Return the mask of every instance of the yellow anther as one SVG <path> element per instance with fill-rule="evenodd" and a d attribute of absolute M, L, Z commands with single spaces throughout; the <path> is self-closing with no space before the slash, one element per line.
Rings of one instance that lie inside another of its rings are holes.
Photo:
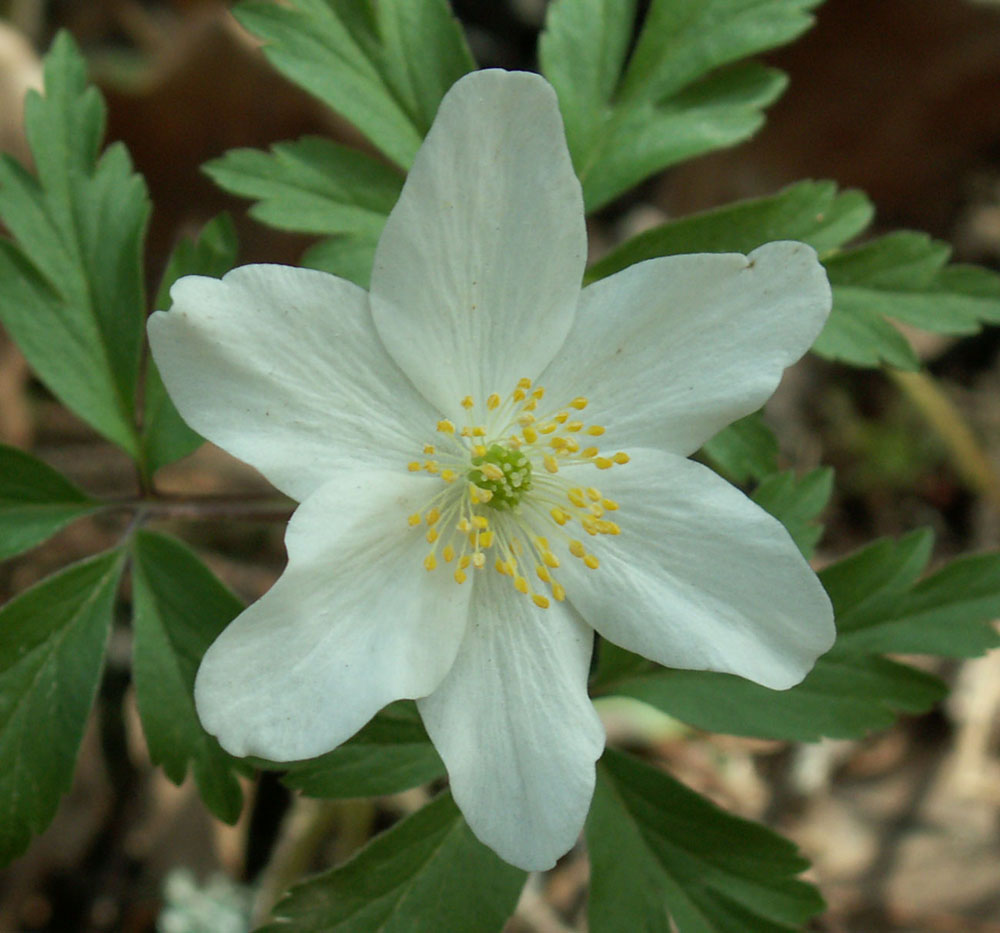
<path fill-rule="evenodd" d="M 428 543 L 433 543 L 439 538 L 439 533 L 437 529 L 433 528 L 429 528 L 427 531 L 425 536 Z"/>
<path fill-rule="evenodd" d="M 578 558 L 583 559 L 586 553 L 583 543 L 580 541 L 575 539 L 570 541 L 569 548 L 572 555 Z"/>
<path fill-rule="evenodd" d="M 509 445 L 515 449 L 519 449 L 523 444 L 523 440 L 519 436 L 515 435 L 511 435 L 508 439 Z"/>
<path fill-rule="evenodd" d="M 437 567 L 437 562 L 434 554 L 430 552 L 425 558 L 423 564 L 424 568 L 428 571 L 432 571 Z"/>
<path fill-rule="evenodd" d="M 532 594 L 532 601 L 540 608 L 545 609 L 549 608 L 550 602 L 546 597 L 539 594 Z"/>
<path fill-rule="evenodd" d="M 455 553 L 454 548 L 452 545 L 448 545 L 443 549 L 442 556 L 446 562 L 450 562 L 454 559 Z"/>
<path fill-rule="evenodd" d="M 467 395 L 461 400 L 461 405 L 467 410 L 471 409 L 474 405 L 474 401 L 471 395 Z"/>
<path fill-rule="evenodd" d="M 587 534 L 593 536 L 598 534 L 598 527 L 596 519 L 589 515 L 584 515 L 581 519 L 581 524 Z"/>
<path fill-rule="evenodd" d="M 501 468 L 494 463 L 485 463 L 480 468 L 483 474 L 489 479 L 495 481 L 503 480 L 504 474 Z"/>
<path fill-rule="evenodd" d="M 409 526 L 413 527 L 420 524 L 421 520 L 421 517 L 419 513 L 412 513 L 408 518 L 408 522 Z"/>
<path fill-rule="evenodd" d="M 555 421 L 560 424 L 564 424 L 567 420 L 569 416 L 567 411 L 562 411 L 553 417 Z"/>
<path fill-rule="evenodd" d="M 597 503 L 594 503 L 587 507 L 590 514 L 597 518 L 601 518 L 603 516 L 604 512 L 603 508 Z"/>
<path fill-rule="evenodd" d="M 412 461 L 408 463 L 408 470 L 411 472 L 415 472 L 421 470 L 421 465 L 419 461 Z"/>
<path fill-rule="evenodd" d="M 537 406 L 538 398 L 533 397 L 528 399 L 522 407 L 522 411 L 527 412 L 531 412 L 535 410 Z"/>
<path fill-rule="evenodd" d="M 471 557 L 467 554 L 463 554 L 459 560 L 459 567 L 462 569 L 467 569 L 471 562 Z"/>
<path fill-rule="evenodd" d="M 550 514 L 556 523 L 561 526 L 565 525 L 571 518 L 570 514 L 559 508 L 554 508 L 550 510 Z"/>
<path fill-rule="evenodd" d="M 435 446 L 428 444 L 423 446 L 423 453 L 426 455 L 431 455 L 435 453 Z"/>
<path fill-rule="evenodd" d="M 526 442 L 530 444 L 536 443 L 538 439 L 538 432 L 533 427 L 525 426 L 523 430 L 523 435 Z"/>
<path fill-rule="evenodd" d="M 443 469 L 440 474 L 441 479 L 447 483 L 453 482 L 457 477 L 457 473 L 450 469 Z"/>
<path fill-rule="evenodd" d="M 591 436 L 602 436 L 605 432 L 605 427 L 598 425 L 592 425 L 586 429 L 586 433 Z"/>
<path fill-rule="evenodd" d="M 518 381 L 516 388 L 525 390 L 531 387 L 532 382 L 530 378 L 526 377 L 521 377 Z"/>
<path fill-rule="evenodd" d="M 487 531 L 480 532 L 479 537 L 479 544 L 484 548 L 488 548 L 493 545 L 494 533 L 491 529 Z"/>
<path fill-rule="evenodd" d="M 594 462 L 598 469 L 608 469 L 612 467 L 615 461 L 605 457 L 594 457 Z"/>
<path fill-rule="evenodd" d="M 474 456 L 485 456 L 487 452 L 486 446 L 482 444 L 477 444 L 472 446 L 472 452 Z"/>
<path fill-rule="evenodd" d="M 517 422 L 523 427 L 533 424 L 536 420 L 534 415 L 530 413 L 524 413 L 517 418 Z"/>
<path fill-rule="evenodd" d="M 540 400 L 545 395 L 545 390 L 543 386 L 538 386 L 532 391 L 532 395 L 535 399 Z"/>
<path fill-rule="evenodd" d="M 536 568 L 536 574 L 542 581 L 547 583 L 551 582 L 551 576 L 548 569 L 545 566 L 539 565 Z"/>
<path fill-rule="evenodd" d="M 568 439 L 562 436 L 555 436 L 550 441 L 550 447 L 557 450 L 562 450 L 568 446 Z"/>
<path fill-rule="evenodd" d="M 567 491 L 567 497 L 572 504 L 577 507 L 582 508 L 586 506 L 586 501 L 584 497 L 583 490 L 578 488 L 572 488 Z"/>
<path fill-rule="evenodd" d="M 541 433 L 546 434 L 550 434 L 556 431 L 558 427 L 558 423 L 551 421 L 545 424 L 541 425 L 539 429 Z"/>
<path fill-rule="evenodd" d="M 551 587 L 553 598 L 558 601 L 564 601 L 566 594 L 565 588 L 560 584 L 556 582 Z"/>
<path fill-rule="evenodd" d="M 465 582 L 467 578 L 466 574 L 461 568 L 457 568 L 454 572 L 454 579 L 456 583 L 461 584 Z"/>
<path fill-rule="evenodd" d="M 617 464 L 622 465 L 626 464 L 631 461 L 629 455 L 624 452 L 620 451 L 615 453 L 612 459 Z"/>
<path fill-rule="evenodd" d="M 471 433 L 473 437 L 483 437 L 486 435 L 486 431 L 485 427 L 481 426 L 475 426 L 471 429 Z"/>
<path fill-rule="evenodd" d="M 581 452 L 581 456 L 585 458 L 592 458 L 597 456 L 599 452 L 598 447 L 587 447 Z"/>
<path fill-rule="evenodd" d="M 618 503 L 615 501 L 604 497 L 601 501 L 602 506 L 609 511 L 616 511 L 619 507 Z"/>
<path fill-rule="evenodd" d="M 523 401 L 527 397 L 527 393 L 523 389 L 519 388 L 512 393 L 512 396 L 515 402 L 519 402 Z"/>
<path fill-rule="evenodd" d="M 472 522 L 475 527 L 479 529 L 487 529 L 489 526 L 489 521 L 485 516 L 477 515 L 473 517 Z"/>
<path fill-rule="evenodd" d="M 429 460 L 424 463 L 423 469 L 428 472 L 433 474 L 438 472 L 439 468 L 437 461 Z"/>
<path fill-rule="evenodd" d="M 487 403 L 487 408 L 490 410 L 496 410 L 499 406 L 501 402 L 500 396 L 496 393 L 493 393 L 488 396 Z"/>
<path fill-rule="evenodd" d="M 426 513 L 425 520 L 428 525 L 434 525 L 439 519 L 441 514 L 439 509 L 437 507 L 433 507 Z"/>
<path fill-rule="evenodd" d="M 485 566 L 485 554 L 481 552 L 477 552 L 472 557 L 472 564 L 477 569 L 483 569 Z"/>
<path fill-rule="evenodd" d="M 599 490 L 594 487 L 587 487 L 586 492 L 588 497 L 591 501 L 596 502 L 601 499 L 601 494 Z"/>
<path fill-rule="evenodd" d="M 502 575 L 507 575 L 507 567 L 505 562 L 498 559 L 495 563 L 495 571 Z"/>
<path fill-rule="evenodd" d="M 471 531 L 472 526 L 470 522 L 467 517 L 462 517 L 459 521 L 456 526 L 457 530 L 464 533 Z"/>
<path fill-rule="evenodd" d="M 554 455 L 548 454 L 547 453 L 543 458 L 544 468 L 550 473 L 557 473 L 559 469 L 558 463 Z"/>
<path fill-rule="evenodd" d="M 597 569 L 599 566 L 599 560 L 595 555 L 591 554 L 587 554 L 583 559 L 584 565 L 590 569 Z"/>
<path fill-rule="evenodd" d="M 588 403 L 588 398 L 580 396 L 575 398 L 570 404 L 574 409 L 578 410 L 582 410 L 587 407 Z"/>
<path fill-rule="evenodd" d="M 514 584 L 516 589 L 523 594 L 527 594 L 530 588 L 527 580 L 522 575 L 515 578 Z"/>
<path fill-rule="evenodd" d="M 482 503 L 486 503 L 490 501 L 493 497 L 493 492 L 487 489 L 479 488 L 477 486 L 479 497 Z"/>
<path fill-rule="evenodd" d="M 620 534 L 620 527 L 615 522 L 604 520 L 599 523 L 599 531 L 604 534 L 616 535 Z"/>
<path fill-rule="evenodd" d="M 437 422 L 436 429 L 439 432 L 444 433 L 449 435 L 453 435 L 455 431 L 455 425 L 449 420 L 444 419 Z"/>
<path fill-rule="evenodd" d="M 583 422 L 578 420 L 568 422 L 565 426 L 565 429 L 569 432 L 576 432 L 580 431 L 583 427 Z"/>
<path fill-rule="evenodd" d="M 578 441 L 573 436 L 566 439 L 565 451 L 570 454 L 578 452 L 580 448 Z"/>
<path fill-rule="evenodd" d="M 550 568 L 557 568 L 560 566 L 560 562 L 557 556 L 549 550 L 545 550 L 542 555 L 543 562 Z"/>

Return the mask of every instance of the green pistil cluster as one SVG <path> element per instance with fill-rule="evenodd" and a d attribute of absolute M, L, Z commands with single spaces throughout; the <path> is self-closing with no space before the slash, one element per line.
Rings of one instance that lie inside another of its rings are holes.
<path fill-rule="evenodd" d="M 471 458 L 473 466 L 467 474 L 468 480 L 477 486 L 492 493 L 492 497 L 485 504 L 497 510 L 508 511 L 516 507 L 521 501 L 525 493 L 531 489 L 531 463 L 519 450 L 493 443 L 484 455 Z"/>

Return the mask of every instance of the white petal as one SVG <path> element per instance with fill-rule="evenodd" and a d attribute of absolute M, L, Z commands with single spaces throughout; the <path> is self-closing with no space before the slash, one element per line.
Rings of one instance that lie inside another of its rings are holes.
<path fill-rule="evenodd" d="M 634 448 L 631 462 L 595 477 L 589 469 L 584 484 L 594 483 L 621 507 L 612 515 L 622 533 L 585 538 L 585 545 L 599 557 L 601 567 L 590 571 L 569 557 L 558 572 L 570 599 L 583 617 L 608 640 L 669 667 L 730 672 L 779 690 L 800 682 L 820 655 L 832 646 L 835 634 L 831 605 L 824 589 L 781 523 L 703 465 L 660 451 Z"/>
<path fill-rule="evenodd" d="M 737 254 L 704 254 L 664 257 L 640 263 L 585 288 L 572 331 L 560 353 L 539 380 L 552 400 L 588 396 L 587 420 L 607 427 L 606 443 L 616 446 L 655 446 L 686 456 L 731 422 L 760 408 L 776 389 L 784 369 L 801 357 L 819 334 L 831 307 L 831 294 L 824 270 L 811 247 L 791 241 L 765 244 L 747 257 Z"/>
<path fill-rule="evenodd" d="M 389 352 L 428 399 L 454 417 L 464 414 L 458 403 L 468 393 L 478 400 L 493 392 L 508 393 L 520 376 L 535 377 L 555 354 L 569 330 L 579 294 L 586 255 L 586 237 L 581 190 L 571 164 L 555 94 L 545 80 L 533 74 L 484 69 L 461 78 L 446 95 L 378 244 L 370 286 L 375 323 Z"/>
<path fill-rule="evenodd" d="M 193 276 L 180 279 L 171 290 L 173 309 L 152 315 L 148 327 L 152 350 L 170 395 L 186 422 L 208 439 L 258 469 L 280 489 L 301 502 L 337 469 L 370 468 L 402 468 L 417 455 L 438 417 L 383 349 L 372 322 L 365 292 L 349 282 L 318 271 L 275 265 L 238 267 L 220 280 Z"/>
<path fill-rule="evenodd" d="M 604 731 L 587 694 L 587 680 L 594 633 L 563 603 L 541 611 L 514 589 L 509 579 L 489 571 L 477 575 L 469 625 L 455 664 L 439 689 L 417 703 L 429 733 L 447 768 L 454 797 L 474 834 L 507 861 L 526 870 L 546 870 L 575 843 L 586 818 L 595 782 L 594 763 L 604 748 Z"/>
<path fill-rule="evenodd" d="M 401 473 L 343 474 L 328 483 L 301 505 L 290 522 L 286 537 L 289 565 L 272 589 L 231 623 L 207 651 L 196 678 L 195 697 L 201 721 L 229 752 L 283 761 L 313 757 L 330 750 L 351 736 L 379 709 L 395 699 L 424 696 L 436 688 L 453 663 L 468 618 L 469 588 L 457 586 L 445 572 L 427 572 L 421 564 L 428 547 L 419 528 L 408 529 L 407 515 L 420 508 L 437 488 L 434 481 Z"/>

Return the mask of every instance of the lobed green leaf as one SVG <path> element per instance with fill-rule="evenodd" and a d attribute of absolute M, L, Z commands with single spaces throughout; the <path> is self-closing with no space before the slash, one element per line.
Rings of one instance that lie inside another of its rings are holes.
<path fill-rule="evenodd" d="M 69 789 L 79 746 L 101 677 L 105 648 L 111 627 L 114 598 L 124 559 L 122 551 L 111 551 L 72 566 L 36 584 L 0 608 L 0 828 L 0 865 L 23 853 L 32 835 L 44 829 L 55 813 L 61 795 Z"/>
<path fill-rule="evenodd" d="M 190 549 L 175 539 L 143 529 L 136 534 L 133 545 L 133 672 L 139 710 L 152 762 L 162 766 L 167 777 L 176 784 L 182 783 L 190 766 L 203 801 L 216 816 L 229 823 L 237 821 L 242 805 L 242 791 L 233 772 L 241 767 L 200 724 L 194 704 L 193 689 L 198 665 L 210 644 L 242 609 L 242 603 L 212 573 Z"/>
<path fill-rule="evenodd" d="M 786 82 L 780 72 L 740 60 L 793 40 L 813 23 L 809 12 L 821 0 L 652 0 L 632 56 L 628 55 L 638 7 L 634 0 L 557 0 L 549 5 L 545 30 L 538 45 L 541 70 L 558 92 L 573 162 L 583 185 L 587 210 L 594 210 L 657 171 L 700 154 L 733 144 L 750 136 L 763 122 L 761 111 L 781 93 Z"/>
<path fill-rule="evenodd" d="M 378 237 L 402 187 L 402 174 L 360 152 L 317 137 L 304 137 L 296 141 L 275 144 L 269 153 L 251 149 L 231 150 L 221 158 L 207 163 L 203 168 L 218 185 L 231 193 L 258 201 L 249 212 L 259 221 L 277 228 L 318 235 L 354 234 Z"/>
<path fill-rule="evenodd" d="M 397 793 L 444 776 L 445 768 L 427 735 L 414 704 L 409 701 L 400 701 L 387 707 L 378 714 L 350 740 L 329 753 L 302 763 L 291 765 L 283 780 L 285 784 L 311 797 L 338 798 L 377 796 Z"/>
<path fill-rule="evenodd" d="M 507 864 L 473 836 L 448 792 L 443 794 L 372 841 L 347 863 L 292 888 L 274 910 L 275 922 L 259 932 L 270 933 L 291 929 L 305 933 L 401 933 L 419 929 L 451 929 L 471 933 L 497 933 L 515 908 L 526 873 Z"/>
<path fill-rule="evenodd" d="M 759 505 L 782 522 L 805 557 L 810 558 L 822 535 L 824 527 L 815 520 L 825 508 L 832 493 L 834 476 L 832 468 L 822 467 L 808 472 L 799 477 L 792 470 L 776 472 L 762 479 L 752 494 L 752 499 Z"/>
<path fill-rule="evenodd" d="M 874 212 L 871 203 L 859 190 L 838 191 L 835 183 L 828 181 L 803 181 L 790 186 L 771 196 L 745 200 L 669 222 L 644 232 L 623 243 L 588 269 L 587 278 L 592 281 L 608 276 L 635 263 L 660 256 L 704 252 L 734 252 L 748 253 L 765 243 L 780 240 L 795 240 L 809 244 L 821 254 L 831 252 L 861 233 L 870 224 Z"/>
<path fill-rule="evenodd" d="M 592 869 L 588 928 L 595 933 L 617 933 L 623 929 L 668 933 L 789 933 L 823 909 L 823 900 L 813 886 L 794 877 L 809 867 L 792 843 L 760 825 L 732 816 L 666 774 L 610 747 L 598 765 L 598 782 L 587 826 L 587 839 Z"/>
<path fill-rule="evenodd" d="M 144 305 L 141 252 L 149 211 L 146 189 L 122 145 L 111 145 L 98 160 L 97 153 L 104 130 L 104 106 L 95 89 L 87 85 L 86 64 L 69 35 L 61 32 L 45 60 L 45 97 L 30 91 L 25 104 L 25 125 L 38 177 L 32 175 L 9 156 L 0 157 L 0 216 L 14 240 L 0 242 L 0 318 L 38 375 L 64 404 L 135 458 L 141 454 L 135 424 L 135 401 L 143 339 Z"/>
<path fill-rule="evenodd" d="M 28 453 L 0 443 L 0 560 L 5 560 L 33 547 L 51 536 L 71 522 L 93 512 L 101 506 L 53 468 Z"/>
<path fill-rule="evenodd" d="M 445 0 L 296 0 L 289 5 L 249 0 L 233 10 L 242 25 L 265 41 L 264 54 L 281 73 L 342 115 L 399 167 L 408 168 L 434 117 L 442 96 L 459 77 L 476 67 L 462 33 Z"/>
<path fill-rule="evenodd" d="M 744 483 L 753 478 L 759 480 L 778 471 L 778 443 L 774 434 L 758 412 L 732 423 L 703 445 L 701 452 L 715 469 L 737 483 Z"/>

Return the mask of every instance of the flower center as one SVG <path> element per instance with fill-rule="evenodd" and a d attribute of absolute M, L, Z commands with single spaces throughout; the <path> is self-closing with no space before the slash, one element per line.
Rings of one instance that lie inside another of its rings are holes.
<path fill-rule="evenodd" d="M 531 478 L 532 468 L 529 458 L 517 448 L 493 443 L 483 455 L 472 457 L 473 468 L 466 474 L 469 482 L 482 490 L 488 491 L 490 496 L 485 503 L 487 507 L 502 511 L 516 508 L 532 486 Z"/>
<path fill-rule="evenodd" d="M 437 475 L 444 483 L 423 509 L 409 516 L 410 527 L 425 526 L 424 536 L 431 547 L 423 562 L 428 572 L 439 568 L 438 554 L 445 563 L 454 565 L 453 576 L 458 584 L 466 582 L 469 569 L 485 569 L 488 551 L 494 552 L 494 570 L 511 578 L 515 588 L 544 609 L 567 594 L 552 572 L 561 566 L 561 555 L 580 560 L 588 569 L 597 570 L 599 559 L 587 550 L 575 527 L 588 536 L 620 534 L 620 527 L 606 516 L 618 510 L 618 503 L 604 496 L 598 488 L 580 484 L 581 471 L 588 466 L 601 470 L 628 463 L 628 455 L 621 451 L 610 457 L 601 456 L 595 441 L 606 430 L 601 425 L 586 425 L 579 414 L 589 405 L 585 397 L 576 397 L 566 405 L 541 414 L 537 413 L 546 391 L 523 377 L 505 400 L 495 393 L 487 397 L 481 421 L 475 420 L 476 403 L 470 395 L 461 400 L 469 421 L 460 428 L 447 419 L 437 423 L 440 442 L 423 446 L 424 459 L 410 461 L 407 469 Z"/>

